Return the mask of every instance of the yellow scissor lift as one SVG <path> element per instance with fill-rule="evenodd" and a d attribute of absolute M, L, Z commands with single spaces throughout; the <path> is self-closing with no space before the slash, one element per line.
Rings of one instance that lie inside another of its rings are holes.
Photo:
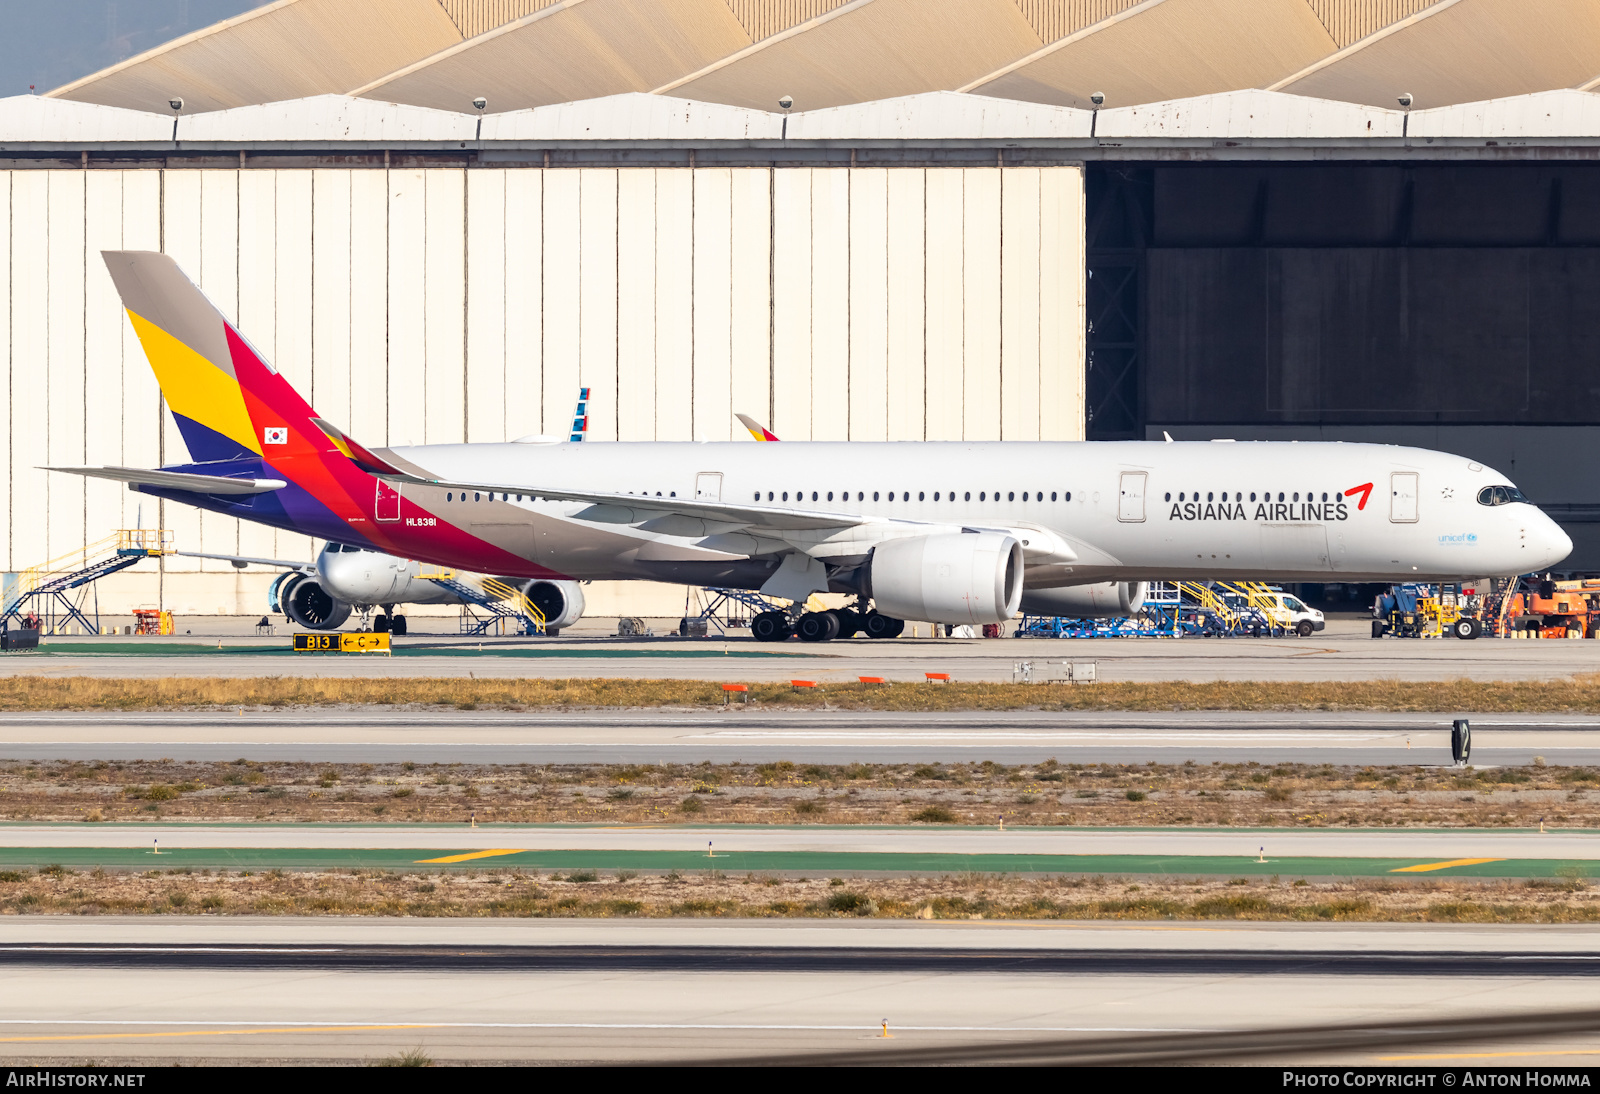
<path fill-rule="evenodd" d="M 1223 584 L 1227 588 L 1231 588 L 1244 598 L 1246 604 L 1265 621 L 1270 632 L 1282 632 L 1286 634 L 1294 630 L 1295 622 L 1293 615 L 1282 603 L 1278 591 L 1260 582 L 1242 581 Z"/>
<path fill-rule="evenodd" d="M 1175 583 L 1179 590 L 1193 599 L 1200 605 L 1202 610 L 1214 616 L 1222 633 L 1227 634 L 1235 632 L 1241 623 L 1240 614 L 1208 585 L 1195 582 L 1180 581 Z"/>

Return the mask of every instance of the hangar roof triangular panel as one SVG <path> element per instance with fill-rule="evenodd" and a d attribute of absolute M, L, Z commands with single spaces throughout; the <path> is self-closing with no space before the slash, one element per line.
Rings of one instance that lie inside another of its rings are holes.
<path fill-rule="evenodd" d="M 140 109 L 163 110 L 171 97 L 182 96 L 187 111 L 207 111 L 347 90 L 462 40 L 460 32 L 437 0 L 281 0 L 190 34 L 48 93 L 53 97 Z"/>
<path fill-rule="evenodd" d="M 1280 81 L 1273 90 L 1385 106 L 1394 105 L 1399 94 L 1410 92 L 1418 109 L 1499 98 L 1583 84 L 1600 73 L 1600 5 L 1591 0 L 1444 0 Z"/>
<path fill-rule="evenodd" d="M 1401 137 L 1403 115 L 1400 111 L 1258 90 L 1246 90 L 1100 111 L 1095 135 L 1104 138 L 1241 139 L 1348 138 Z"/>
<path fill-rule="evenodd" d="M 438 0 L 465 39 L 472 38 L 559 2 L 559 0 Z"/>
<path fill-rule="evenodd" d="M 474 139 L 477 119 L 465 114 L 335 95 L 322 95 L 288 101 L 235 108 L 182 118 L 178 131 L 180 141 L 457 141 Z"/>
<path fill-rule="evenodd" d="M 453 110 L 469 109 L 473 96 L 485 96 L 492 111 L 514 110 L 630 92 L 646 92 L 750 45 L 751 38 L 724 0 L 565 0 L 359 87 L 351 84 L 350 94 Z"/>
<path fill-rule="evenodd" d="M 1148 0 L 987 74 L 960 89 L 978 94 L 1088 108 L 1090 93 L 1101 90 L 1112 107 L 1264 86 L 1336 51 L 1336 42 L 1305 0 Z"/>
<path fill-rule="evenodd" d="M 542 141 L 727 140 L 779 139 L 781 132 L 781 117 L 775 114 L 712 103 L 639 93 L 626 94 L 502 113 L 484 118 L 482 137 L 485 141 L 527 140 Z"/>
<path fill-rule="evenodd" d="M 955 88 L 1044 44 L 1014 0 L 855 0 L 657 88 L 656 92 L 768 110 L 784 95 L 791 95 L 799 109 L 816 110 L 851 103 Z"/>
<path fill-rule="evenodd" d="M 1416 137 L 1463 138 L 1600 137 L 1600 94 L 1582 90 L 1563 89 L 1487 101 L 1460 104 L 1413 112 L 1409 124 L 1409 136 Z"/>
<path fill-rule="evenodd" d="M 1440 1 L 1438 0 L 1306 0 L 1330 34 L 1339 48 L 1343 49 L 1380 30 L 1385 26 L 1410 16 Z"/>
<path fill-rule="evenodd" d="M 790 140 L 996 140 L 1042 138 L 1084 138 L 1090 135 L 1091 111 L 975 96 L 948 91 L 940 91 L 793 114 L 786 133 Z"/>
<path fill-rule="evenodd" d="M 87 103 L 67 101 L 31 95 L 0 98 L 0 143 L 62 143 L 136 141 L 141 142 L 170 140 L 173 121 L 170 116 Z"/>

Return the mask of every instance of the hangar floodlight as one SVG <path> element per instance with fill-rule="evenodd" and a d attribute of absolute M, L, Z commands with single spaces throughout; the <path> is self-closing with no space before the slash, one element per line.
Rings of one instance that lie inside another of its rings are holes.
<path fill-rule="evenodd" d="M 780 108 L 786 112 L 792 108 L 794 99 L 791 95 L 785 94 L 780 97 L 778 101 Z"/>
<path fill-rule="evenodd" d="M 1404 109 L 1408 109 L 1412 106 L 1413 100 L 1412 93 L 1406 92 L 1398 95 L 1398 104 Z"/>
<path fill-rule="evenodd" d="M 1104 92 L 1100 91 L 1094 91 L 1089 96 L 1091 103 L 1097 108 L 1103 105 L 1105 98 Z"/>

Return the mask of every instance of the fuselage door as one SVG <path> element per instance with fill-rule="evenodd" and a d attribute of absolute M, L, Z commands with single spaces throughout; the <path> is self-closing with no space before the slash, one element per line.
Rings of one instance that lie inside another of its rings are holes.
<path fill-rule="evenodd" d="M 723 477 L 722 473 L 699 473 L 696 477 L 696 500 L 702 500 L 721 501 L 722 481 Z"/>
<path fill-rule="evenodd" d="M 1419 475 L 1415 472 L 1392 472 L 1391 477 L 1391 522 L 1402 523 L 1413 523 L 1419 520 L 1418 501 L 1418 485 Z"/>
<path fill-rule="evenodd" d="M 1147 478 L 1147 472 L 1124 471 L 1120 477 L 1119 522 L 1143 522 L 1145 518 L 1145 498 Z"/>
<path fill-rule="evenodd" d="M 401 502 L 400 487 L 381 480 L 376 480 L 376 491 L 374 511 L 375 519 L 382 522 L 398 521 L 400 517 Z"/>

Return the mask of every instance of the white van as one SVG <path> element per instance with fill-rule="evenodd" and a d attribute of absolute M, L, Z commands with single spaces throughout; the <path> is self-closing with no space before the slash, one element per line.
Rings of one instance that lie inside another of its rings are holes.
<path fill-rule="evenodd" d="M 1280 621 L 1285 613 L 1288 617 L 1290 627 L 1302 638 L 1325 629 L 1324 613 L 1307 605 L 1292 594 L 1282 592 L 1270 593 L 1270 598 L 1275 599 L 1283 614 L 1272 613 L 1278 617 L 1273 622 Z"/>

